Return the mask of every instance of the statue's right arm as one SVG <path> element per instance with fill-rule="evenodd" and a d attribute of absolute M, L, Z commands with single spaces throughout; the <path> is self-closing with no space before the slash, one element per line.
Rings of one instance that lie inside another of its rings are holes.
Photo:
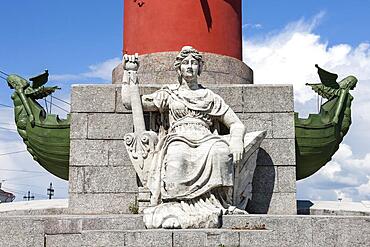
<path fill-rule="evenodd" d="M 32 112 L 26 97 L 24 92 L 23 88 L 21 89 L 16 89 L 16 92 L 21 100 L 24 107 L 26 111 L 30 122 L 33 127 L 35 120 Z"/>
<path fill-rule="evenodd" d="M 123 66 L 124 70 L 122 80 L 122 88 L 121 92 L 122 102 L 126 109 L 132 110 L 132 101 L 139 102 L 139 100 L 135 97 L 139 97 L 139 83 L 137 73 L 139 66 L 139 58 L 136 52 L 135 55 L 131 55 L 125 54 L 123 58 Z M 153 95 L 141 95 L 142 111 L 154 111 L 158 110 L 153 101 Z"/>
<path fill-rule="evenodd" d="M 127 84 L 122 84 L 121 95 L 122 102 L 124 106 L 126 109 L 131 110 L 131 105 L 130 90 L 130 86 Z"/>
<path fill-rule="evenodd" d="M 124 106 L 126 109 L 130 110 L 132 109 L 131 105 L 130 86 L 131 85 L 126 84 L 122 84 L 122 88 L 121 92 L 122 102 Z M 143 95 L 141 96 L 141 100 L 144 112 L 145 111 L 158 111 L 158 109 L 155 105 L 153 101 L 153 95 L 151 94 L 147 95 Z"/>

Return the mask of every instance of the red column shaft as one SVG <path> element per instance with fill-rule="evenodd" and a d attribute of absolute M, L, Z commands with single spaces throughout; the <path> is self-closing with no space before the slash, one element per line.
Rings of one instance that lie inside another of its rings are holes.
<path fill-rule="evenodd" d="M 207 52 L 230 56 L 242 60 L 241 0 L 132 0 L 124 0 L 124 44 L 123 48 L 124 52 L 129 53 L 137 52 L 141 54 L 170 51 L 179 51 L 183 45 L 191 45 L 195 48 L 203 52 Z"/>

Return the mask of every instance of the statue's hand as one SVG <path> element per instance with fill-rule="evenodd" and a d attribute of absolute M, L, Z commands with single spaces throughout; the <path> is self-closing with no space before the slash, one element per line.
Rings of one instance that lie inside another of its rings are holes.
<path fill-rule="evenodd" d="M 123 57 L 123 64 L 124 70 L 131 71 L 137 71 L 139 67 L 139 62 L 138 53 L 133 54 L 135 55 L 131 55 L 125 54 Z"/>
<path fill-rule="evenodd" d="M 244 149 L 243 141 L 241 140 L 232 140 L 230 143 L 230 150 L 233 156 L 233 162 L 235 163 L 239 163 L 237 162 L 241 161 L 243 155 Z"/>
<path fill-rule="evenodd" d="M 131 55 L 125 54 L 123 58 L 123 65 L 124 71 L 122 81 L 125 84 L 136 84 L 138 83 L 137 76 L 137 71 L 139 67 L 138 53 L 135 53 L 135 55 Z"/>

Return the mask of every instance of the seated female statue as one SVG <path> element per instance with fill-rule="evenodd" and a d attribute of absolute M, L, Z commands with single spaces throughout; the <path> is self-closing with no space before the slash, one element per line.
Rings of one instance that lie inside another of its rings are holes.
<path fill-rule="evenodd" d="M 159 90 L 151 94 L 142 96 L 142 103 L 144 110 L 151 109 L 169 115 L 169 128 L 166 135 L 160 138 L 155 148 L 153 157 L 150 163 L 147 186 L 151 193 L 151 207 L 144 209 L 144 222 L 148 228 L 184 228 L 219 227 L 221 215 L 234 211 L 236 207 L 232 207 L 234 179 L 234 166 L 243 158 L 245 127 L 234 112 L 219 95 L 198 84 L 198 77 L 201 73 L 204 64 L 201 53 L 189 46 L 184 46 L 173 64 L 178 74 L 178 83 L 172 85 L 164 86 Z M 229 128 L 230 134 L 226 137 L 211 132 L 212 126 L 217 120 Z M 123 100 L 127 101 L 128 87 L 123 85 Z"/>

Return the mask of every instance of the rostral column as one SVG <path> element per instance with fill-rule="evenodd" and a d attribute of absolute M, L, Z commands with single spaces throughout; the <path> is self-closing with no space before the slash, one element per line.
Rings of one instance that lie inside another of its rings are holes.
<path fill-rule="evenodd" d="M 177 76 L 172 66 L 175 56 L 183 46 L 190 45 L 204 53 L 205 67 L 200 79 L 201 84 L 244 84 L 253 83 L 253 72 L 247 65 L 242 62 L 242 15 L 241 0 L 173 0 L 169 1 L 157 0 L 125 0 L 124 5 L 124 19 L 123 52 L 129 54 L 139 53 L 141 63 L 139 73 L 141 84 L 162 84 L 175 83 Z M 118 66 L 113 71 L 113 83 L 120 83 L 122 76 L 122 66 Z"/>

